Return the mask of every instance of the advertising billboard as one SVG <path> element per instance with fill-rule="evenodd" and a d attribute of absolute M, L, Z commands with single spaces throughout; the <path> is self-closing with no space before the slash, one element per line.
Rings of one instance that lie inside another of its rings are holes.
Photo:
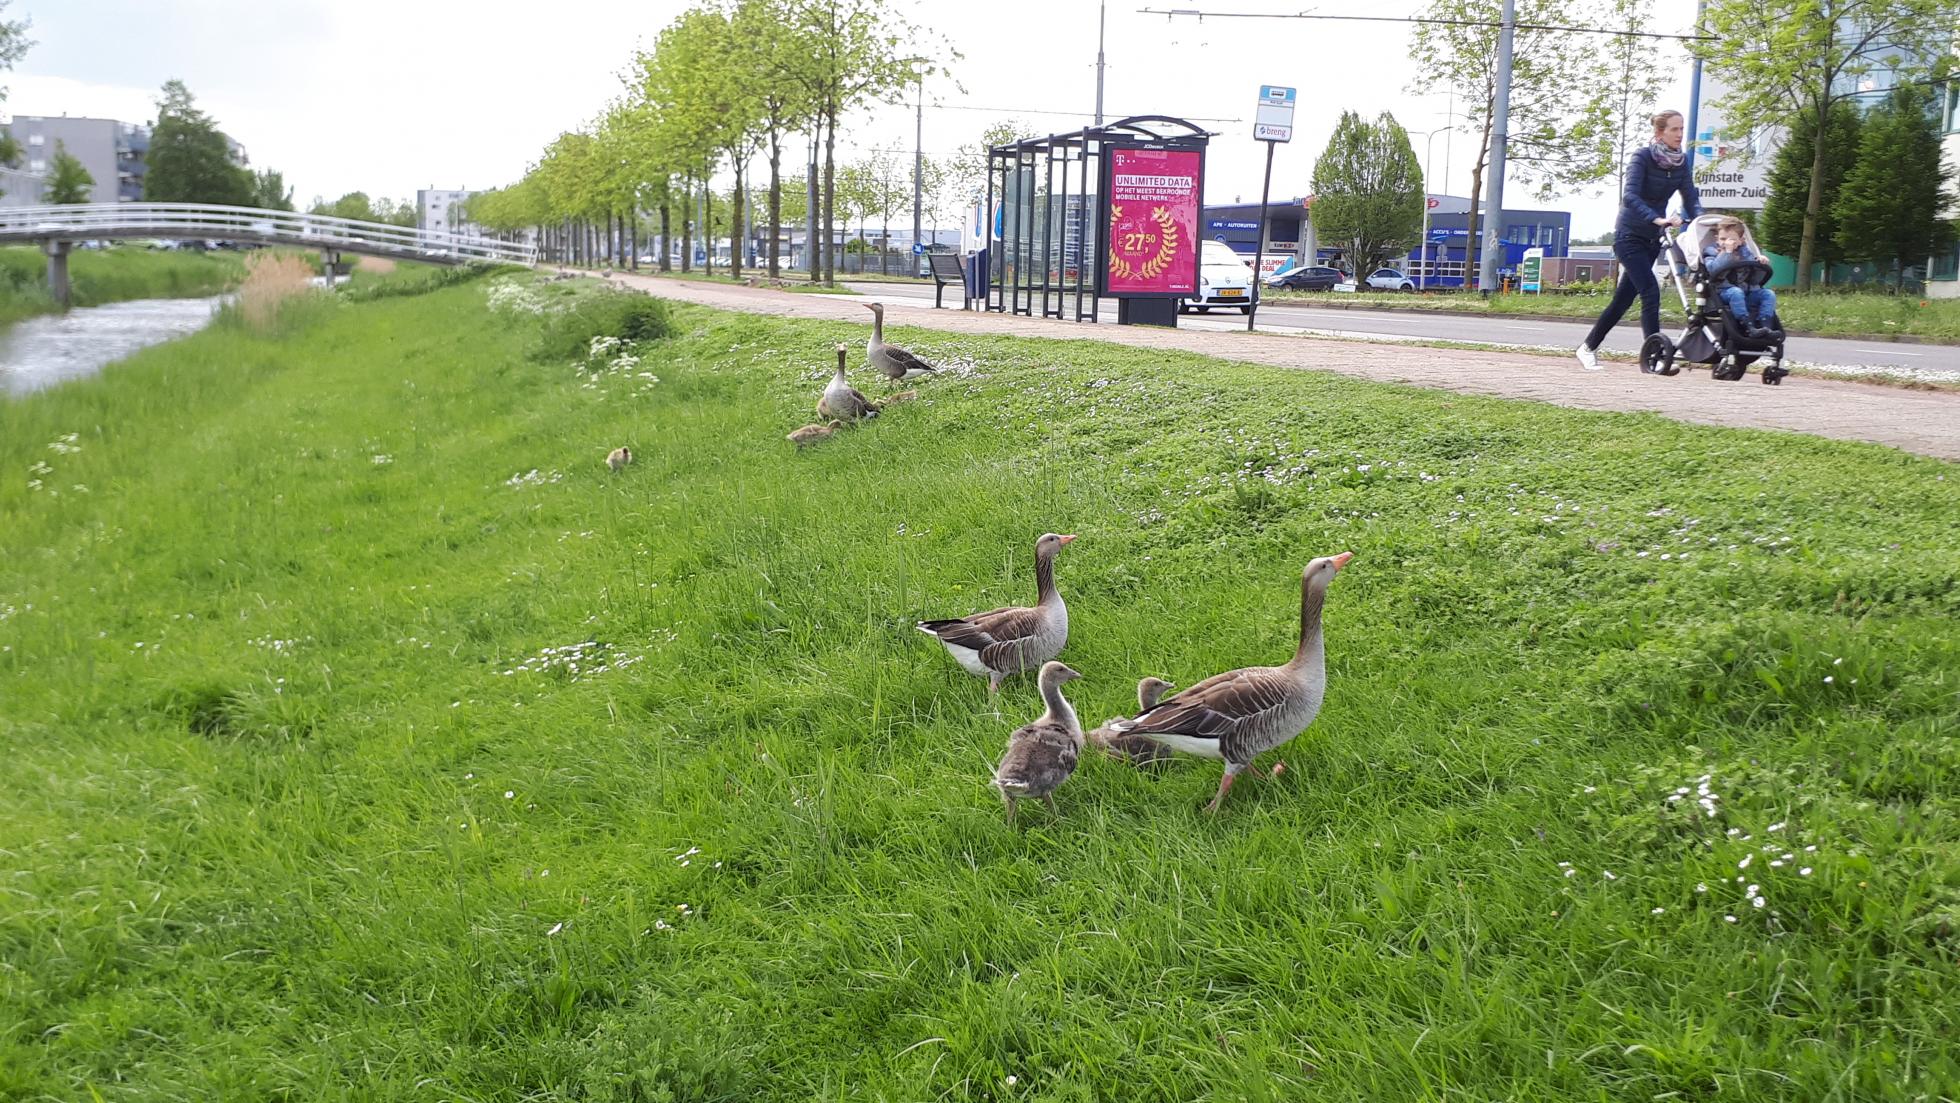
<path fill-rule="evenodd" d="M 1175 297 L 1192 295 L 1197 285 L 1203 157 L 1202 151 L 1115 147 L 1106 156 L 1104 192 L 1108 205 L 1106 266 L 1101 279 L 1101 293 L 1121 297 Z"/>
<path fill-rule="evenodd" d="M 1738 131 L 1729 126 L 1718 102 L 1730 92 L 1713 74 L 1704 73 L 1696 128 L 1697 133 L 1691 136 L 1695 148 L 1694 177 L 1704 208 L 1719 210 L 1760 210 L 1765 204 L 1768 193 L 1768 172 L 1775 153 L 1785 139 L 1783 128 L 1771 127 L 1752 132 Z"/>

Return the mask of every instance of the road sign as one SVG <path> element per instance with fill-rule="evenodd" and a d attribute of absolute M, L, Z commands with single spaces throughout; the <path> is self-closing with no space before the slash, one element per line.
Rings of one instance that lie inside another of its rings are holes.
<path fill-rule="evenodd" d="M 1272 142 L 1290 142 L 1293 130 L 1293 118 L 1297 95 L 1297 88 L 1261 85 L 1255 120 L 1255 139 Z"/>
<path fill-rule="evenodd" d="M 925 251 L 925 247 L 923 242 L 915 242 L 912 247 L 912 253 L 915 255 L 922 255 Z"/>
<path fill-rule="evenodd" d="M 1432 210 L 1438 208 L 1440 205 L 1440 200 L 1430 196 L 1427 200 L 1427 207 Z"/>

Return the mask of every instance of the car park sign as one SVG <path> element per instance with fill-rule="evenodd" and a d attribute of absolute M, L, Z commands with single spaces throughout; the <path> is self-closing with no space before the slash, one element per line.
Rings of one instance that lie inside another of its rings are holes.
<path fill-rule="evenodd" d="M 1297 94 L 1297 88 L 1261 85 L 1255 120 L 1255 139 L 1272 142 L 1290 142 L 1293 131 L 1293 117 Z"/>

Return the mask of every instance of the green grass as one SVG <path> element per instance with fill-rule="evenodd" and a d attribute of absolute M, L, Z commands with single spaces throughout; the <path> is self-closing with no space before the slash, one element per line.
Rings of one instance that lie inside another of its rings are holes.
<path fill-rule="evenodd" d="M 1802 294 L 1778 290 L 1779 313 L 1788 329 L 1814 335 L 1853 337 L 1915 336 L 1937 343 L 1960 343 L 1960 299 L 1922 299 L 1911 296 L 1853 292 L 1821 291 Z M 1280 290 L 1261 293 L 1267 300 L 1312 306 L 1367 307 L 1511 315 L 1540 315 L 1564 318 L 1596 318 L 1610 299 L 1610 294 L 1502 294 L 1488 297 L 1457 292 L 1397 293 L 1338 293 Z M 1686 321 L 1672 284 L 1663 283 L 1662 312 L 1663 326 L 1678 326 Z M 1621 324 L 1638 326 L 1637 301 Z"/>
<path fill-rule="evenodd" d="M 10 1099 L 919 1100 L 1938 1099 L 1960 1082 L 1960 884 L 1956 672 L 1960 670 L 1960 482 L 1953 466 L 1874 447 L 1476 398 L 1089 343 L 957 338 L 901 326 L 897 338 L 975 369 L 806 454 L 781 439 L 810 414 L 833 344 L 865 329 L 674 308 L 676 335 L 609 366 L 535 362 L 536 315 L 486 312 L 480 284 L 301 313 L 272 336 L 223 325 L 0 410 L 0 845 L 0 1095 Z M 1072 614 L 1073 699 L 1092 722 L 1123 709 L 1142 673 L 1190 681 L 1291 651 L 1300 570 L 1312 555 L 1356 551 L 1328 599 L 1330 694 L 1281 778 L 1247 777 L 1209 819 L 1217 765 L 1190 759 L 1155 777 L 1098 759 L 1013 831 L 985 784 L 1008 729 L 1038 711 L 1025 677 L 1002 692 L 1004 716 L 911 622 L 1030 598 L 1032 539 L 1045 529 L 1079 533 L 1057 568 Z M 1668 797 L 1707 775 L 1718 814 Z M 639 459 L 616 477 L 601 462 L 621 442 Z"/>
<path fill-rule="evenodd" d="M 69 255 L 72 305 L 85 307 L 135 299 L 199 297 L 218 294 L 237 285 L 244 275 L 243 259 L 237 254 L 181 251 L 152 251 L 134 245 L 102 250 L 74 250 Z M 46 284 L 47 258 L 38 247 L 0 247 L 0 326 L 57 310 Z"/>

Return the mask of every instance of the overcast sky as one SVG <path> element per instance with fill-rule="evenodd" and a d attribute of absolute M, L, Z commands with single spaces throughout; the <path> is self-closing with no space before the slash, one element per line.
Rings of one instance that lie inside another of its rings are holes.
<path fill-rule="evenodd" d="M 148 122 L 161 83 L 180 77 L 258 166 L 281 169 L 301 202 L 354 190 L 405 198 L 421 187 L 489 187 L 513 181 L 553 136 L 594 116 L 620 89 L 619 75 L 632 55 L 688 5 L 677 0 L 234 0 L 12 0 L 6 15 L 31 19 L 34 48 L 5 80 L 7 114 L 88 115 Z M 1254 101 L 1261 82 L 1300 87 L 1295 140 L 1276 153 L 1274 197 L 1305 194 L 1312 165 L 1342 110 L 1393 111 L 1431 164 L 1432 191 L 1466 194 L 1473 151 L 1464 136 L 1426 133 L 1448 125 L 1448 98 L 1413 94 L 1408 25 L 1177 17 L 1140 14 L 1141 7 L 1278 12 L 1302 11 L 1301 0 L 1189 0 L 1144 4 L 1132 0 L 1107 6 L 1105 114 L 1165 114 L 1189 118 L 1217 131 L 1208 158 L 1207 202 L 1257 201 L 1264 148 L 1250 137 Z M 959 83 L 927 82 L 924 147 L 929 154 L 951 152 L 998 118 L 1013 117 L 1044 132 L 1076 130 L 1095 106 L 1096 0 L 895 0 L 895 7 L 950 39 L 965 57 L 953 66 Z M 913 148 L 913 112 L 909 104 L 869 110 L 847 128 L 855 150 Z M 1616 201 L 1597 188 L 1546 204 L 1573 212 L 1575 237 L 1610 229 Z M 1661 102 L 1684 107 L 1688 73 L 1678 50 L 1661 47 L 1653 55 L 1672 83 Z M 1682 31 L 1692 24 L 1694 0 L 1656 0 L 1656 31 Z M 1369 14 L 1413 15 L 1418 0 L 1386 0 Z M 1514 185 L 1507 207 L 1536 205 Z"/>

